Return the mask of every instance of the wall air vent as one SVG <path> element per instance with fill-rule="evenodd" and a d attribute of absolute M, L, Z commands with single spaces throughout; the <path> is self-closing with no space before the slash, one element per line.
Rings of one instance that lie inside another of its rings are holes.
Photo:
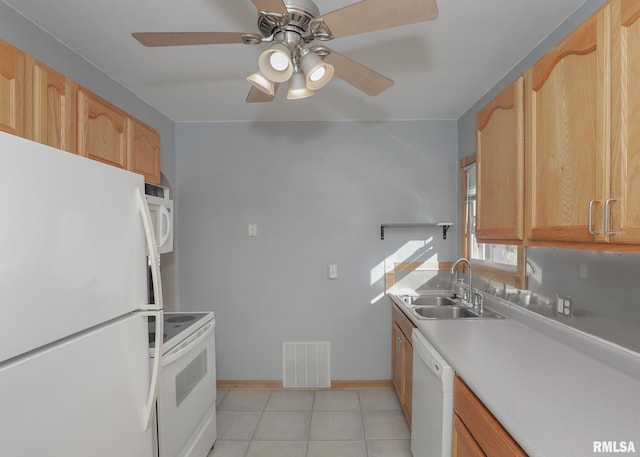
<path fill-rule="evenodd" d="M 283 387 L 288 388 L 327 388 L 331 387 L 330 363 L 330 342 L 283 342 Z"/>

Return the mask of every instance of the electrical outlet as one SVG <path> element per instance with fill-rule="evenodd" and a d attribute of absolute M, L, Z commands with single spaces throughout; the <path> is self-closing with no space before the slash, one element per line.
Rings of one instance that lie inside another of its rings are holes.
<path fill-rule="evenodd" d="M 257 235 L 257 224 L 255 223 L 249 223 L 248 226 L 248 236 L 251 237 L 256 237 Z"/>
<path fill-rule="evenodd" d="M 566 317 L 572 317 L 573 310 L 572 297 L 564 294 L 557 294 L 556 309 L 556 315 Z"/>
<path fill-rule="evenodd" d="M 328 273 L 329 279 L 337 279 L 338 277 L 338 265 L 336 264 L 329 264 L 328 267 Z"/>

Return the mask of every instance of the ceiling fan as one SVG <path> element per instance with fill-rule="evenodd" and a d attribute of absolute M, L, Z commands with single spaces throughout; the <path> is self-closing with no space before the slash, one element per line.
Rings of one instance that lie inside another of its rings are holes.
<path fill-rule="evenodd" d="M 328 83 L 334 75 L 373 97 L 388 89 L 394 84 L 392 80 L 357 62 L 315 41 L 323 42 L 338 38 L 377 30 L 433 20 L 438 16 L 436 0 L 363 0 L 322 15 L 313 0 L 251 0 L 258 11 L 258 33 L 226 32 L 198 32 L 132 33 L 133 37 L 145 46 L 154 47 L 235 43 L 254 44 L 268 43 L 270 47 L 261 53 L 258 63 L 258 70 L 246 78 L 252 86 L 246 101 L 251 103 L 272 101 L 280 84 L 289 81 L 287 99 L 306 98 Z"/>

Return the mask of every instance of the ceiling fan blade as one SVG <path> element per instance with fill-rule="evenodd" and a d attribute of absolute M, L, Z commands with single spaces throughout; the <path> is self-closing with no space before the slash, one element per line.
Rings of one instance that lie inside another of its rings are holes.
<path fill-rule="evenodd" d="M 259 103 L 270 102 L 274 99 L 278 89 L 279 85 L 277 82 L 274 86 L 274 95 L 272 96 L 265 93 L 255 87 L 252 86 L 250 91 L 246 99 L 246 103 Z"/>
<path fill-rule="evenodd" d="M 287 16 L 288 12 L 284 3 L 283 0 L 252 0 L 252 2 L 256 8 L 260 12 L 273 12 L 282 14 L 283 16 Z"/>
<path fill-rule="evenodd" d="M 333 50 L 329 50 L 330 54 L 324 57 L 325 62 L 329 63 L 334 66 L 335 75 L 362 91 L 371 96 L 375 96 L 388 89 L 394 84 L 394 81 L 355 61 Z"/>
<path fill-rule="evenodd" d="M 152 32 L 146 33 L 132 33 L 133 38 L 145 46 L 150 47 L 175 46 L 215 44 L 244 43 L 244 37 L 249 36 L 254 36 L 254 33 L 228 32 L 162 32 L 156 33 Z"/>
<path fill-rule="evenodd" d="M 337 38 L 388 28 L 428 21 L 436 18 L 438 14 L 436 0 L 364 0 L 328 13 L 314 20 L 322 19 L 331 32 L 333 37 Z"/>

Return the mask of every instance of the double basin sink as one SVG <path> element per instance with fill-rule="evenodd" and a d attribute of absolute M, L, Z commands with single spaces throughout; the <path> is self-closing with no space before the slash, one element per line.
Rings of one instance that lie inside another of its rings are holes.
<path fill-rule="evenodd" d="M 503 317 L 485 308 L 482 313 L 468 305 L 462 302 L 452 294 L 401 295 L 403 296 L 397 296 L 408 310 L 418 319 L 502 319 Z"/>

